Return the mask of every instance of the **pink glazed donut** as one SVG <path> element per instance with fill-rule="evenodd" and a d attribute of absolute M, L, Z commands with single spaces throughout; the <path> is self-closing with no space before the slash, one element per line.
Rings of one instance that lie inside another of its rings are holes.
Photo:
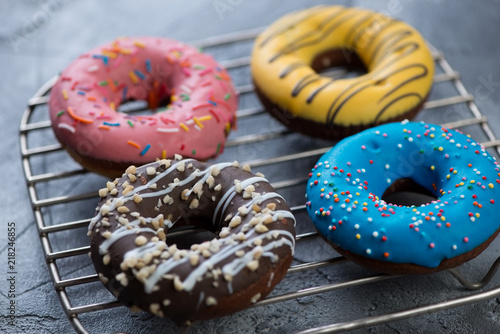
<path fill-rule="evenodd" d="M 159 158 L 170 158 L 177 154 L 202 160 L 213 158 L 223 151 L 225 140 L 229 132 L 235 125 L 238 98 L 229 74 L 209 55 L 200 53 L 198 49 L 170 39 L 151 37 L 120 38 L 110 43 L 98 47 L 80 56 L 63 71 L 52 89 L 49 102 L 50 116 L 55 136 L 72 157 L 86 169 L 110 177 L 118 177 L 129 165 L 140 165 L 154 161 Z M 133 100 L 145 100 L 154 112 L 121 112 L 118 108 L 122 103 Z M 156 109 L 161 104 L 167 104 L 166 108 Z"/>

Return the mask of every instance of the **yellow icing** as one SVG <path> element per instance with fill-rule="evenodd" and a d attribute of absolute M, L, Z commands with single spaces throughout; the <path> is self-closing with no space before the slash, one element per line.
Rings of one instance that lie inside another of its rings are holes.
<path fill-rule="evenodd" d="M 319 6 L 289 14 L 279 19 L 257 37 L 252 53 L 251 68 L 254 82 L 261 92 L 274 103 L 296 116 L 320 123 L 331 123 L 344 126 L 382 123 L 414 109 L 426 99 L 432 85 L 434 69 L 434 62 L 431 54 L 420 34 L 408 24 L 368 10 L 338 6 Z M 316 73 L 310 66 L 318 54 L 332 50 L 341 50 L 349 58 L 353 52 L 357 54 L 367 69 L 367 73 L 358 77 L 334 80 Z M 292 97 L 294 90 L 299 93 Z"/>

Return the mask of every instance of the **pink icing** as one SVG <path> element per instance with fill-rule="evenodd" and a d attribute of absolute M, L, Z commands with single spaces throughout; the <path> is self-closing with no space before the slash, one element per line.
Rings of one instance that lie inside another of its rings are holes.
<path fill-rule="evenodd" d="M 203 160 L 216 156 L 222 151 L 227 133 L 234 126 L 237 107 L 237 95 L 227 71 L 219 66 L 211 56 L 201 53 L 195 48 L 170 39 L 149 37 L 123 38 L 91 50 L 74 61 L 62 72 L 51 92 L 49 104 L 52 127 L 57 138 L 82 156 L 91 156 L 100 160 L 141 164 L 153 161 L 157 158 L 172 157 L 176 154 Z M 155 113 L 129 114 L 115 111 L 124 100 L 147 100 L 153 110 L 158 101 L 170 98 L 170 103 L 167 108 L 159 108 Z"/>

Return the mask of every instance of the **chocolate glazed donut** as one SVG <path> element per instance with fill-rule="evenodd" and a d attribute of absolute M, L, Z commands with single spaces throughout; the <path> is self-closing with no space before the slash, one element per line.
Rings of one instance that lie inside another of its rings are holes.
<path fill-rule="evenodd" d="M 89 227 L 91 242 L 91 257 L 100 279 L 113 294 L 125 305 L 171 319 L 179 325 L 229 314 L 243 309 L 264 298 L 285 275 L 292 260 L 295 240 L 295 220 L 286 203 L 261 174 L 253 175 L 247 165 L 240 169 L 238 163 L 222 163 L 210 165 L 189 159 L 183 160 L 178 156 L 175 161 L 163 160 L 139 167 L 130 166 L 120 179 L 110 182 L 98 192 L 102 198 Z M 212 240 L 191 245 L 189 249 L 181 249 L 168 241 L 168 230 L 182 226 L 197 226 L 215 232 L 218 236 Z"/>

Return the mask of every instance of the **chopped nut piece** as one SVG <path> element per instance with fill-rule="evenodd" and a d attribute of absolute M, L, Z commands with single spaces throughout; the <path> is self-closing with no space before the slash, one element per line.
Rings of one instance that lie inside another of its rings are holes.
<path fill-rule="evenodd" d="M 137 170 L 137 168 L 133 165 L 129 166 L 126 170 L 125 173 L 130 174 L 135 174 Z"/>
<path fill-rule="evenodd" d="M 259 233 L 264 233 L 269 231 L 269 230 L 266 226 L 262 224 L 258 224 L 255 228 L 255 230 Z"/>
<path fill-rule="evenodd" d="M 215 182 L 215 180 L 212 175 L 209 175 L 206 181 L 206 182 L 209 186 L 209 190 L 210 189 L 214 186 Z"/>
<path fill-rule="evenodd" d="M 184 162 L 180 162 L 176 165 L 178 166 L 176 167 L 179 172 L 184 172 L 185 170 L 185 164 Z"/>
<path fill-rule="evenodd" d="M 194 194 L 199 194 L 200 192 L 202 193 L 203 184 L 202 183 L 199 183 L 195 184 L 195 185 L 192 190 Z"/>
<path fill-rule="evenodd" d="M 260 206 L 254 203 L 252 206 L 252 210 L 256 212 L 257 213 L 261 211 L 261 210 Z"/>
<path fill-rule="evenodd" d="M 150 312 L 157 315 L 159 313 L 160 309 L 160 305 L 157 303 L 152 303 L 150 306 Z"/>
<path fill-rule="evenodd" d="M 137 176 L 136 178 L 135 174 L 129 174 L 131 173 L 127 174 L 128 177 L 131 182 L 135 182 L 137 180 Z"/>
<path fill-rule="evenodd" d="M 190 197 L 186 196 L 186 194 L 189 190 L 187 189 L 184 189 L 181 193 L 181 198 L 182 200 L 186 200 Z"/>
<path fill-rule="evenodd" d="M 238 161 L 234 161 L 232 165 L 234 167 L 239 167 L 239 162 Z"/>
<path fill-rule="evenodd" d="M 128 284 L 128 279 L 125 273 L 124 274 L 123 272 L 116 275 L 115 278 L 122 286 L 126 287 Z"/>
<path fill-rule="evenodd" d="M 272 223 L 274 221 L 272 215 L 268 214 L 265 214 L 262 219 L 263 223 L 266 224 Z"/>
<path fill-rule="evenodd" d="M 189 206 L 190 209 L 195 209 L 199 206 L 199 202 L 196 198 L 192 200 Z"/>
<path fill-rule="evenodd" d="M 213 297 L 210 296 L 206 298 L 206 305 L 208 306 L 212 306 L 217 305 L 217 300 Z"/>
<path fill-rule="evenodd" d="M 238 211 L 240 215 L 245 216 L 249 213 L 250 209 L 244 206 L 242 206 L 238 208 Z"/>
<path fill-rule="evenodd" d="M 110 256 L 111 255 L 107 254 L 103 256 L 102 260 L 104 265 L 108 265 L 110 261 Z"/>
<path fill-rule="evenodd" d="M 168 248 L 168 252 L 173 255 L 174 253 L 178 251 L 177 246 L 178 245 L 174 244 L 172 245 Z"/>
<path fill-rule="evenodd" d="M 239 250 L 235 252 L 235 254 L 237 257 L 241 257 L 245 255 L 245 251 L 243 250 Z"/>
<path fill-rule="evenodd" d="M 249 262 L 246 266 L 250 271 L 254 271 L 258 269 L 259 265 L 259 262 L 257 260 L 253 260 Z"/>
<path fill-rule="evenodd" d="M 101 234 L 105 239 L 109 239 L 111 237 L 112 233 L 108 231 L 106 231 Z"/>
<path fill-rule="evenodd" d="M 178 161 L 182 160 L 182 156 L 178 154 L 175 154 L 174 157 L 175 160 L 180 160 Z"/>
<path fill-rule="evenodd" d="M 182 291 L 184 288 L 183 284 L 179 277 L 177 275 L 174 279 L 174 288 L 178 291 Z"/>
<path fill-rule="evenodd" d="M 251 166 L 249 164 L 245 164 L 242 168 L 242 170 L 246 171 L 247 172 L 251 172 Z"/>
<path fill-rule="evenodd" d="M 252 297 L 251 301 L 252 303 L 256 303 L 261 297 L 261 293 L 257 293 L 256 295 Z"/>
<path fill-rule="evenodd" d="M 135 188 L 131 185 L 129 185 L 125 187 L 122 192 L 122 195 L 126 195 L 134 189 Z"/>
<path fill-rule="evenodd" d="M 107 284 L 109 281 L 109 279 L 101 273 L 99 273 L 98 276 L 102 283 Z"/>
<path fill-rule="evenodd" d="M 103 205 L 102 207 L 101 205 L 100 212 L 102 216 L 104 216 L 108 214 L 110 209 L 109 206 L 105 205 Z"/>
<path fill-rule="evenodd" d="M 258 259 L 262 256 L 263 252 L 263 248 L 260 246 L 256 246 L 258 247 L 255 247 L 253 254 L 253 258 L 257 260 Z"/>
<path fill-rule="evenodd" d="M 115 183 L 108 181 L 106 184 L 107 189 L 111 191 L 111 190 L 115 189 L 115 185 L 116 187 Z"/>
<path fill-rule="evenodd" d="M 261 222 L 261 219 L 257 217 L 254 217 L 250 220 L 249 225 L 251 226 L 255 226 Z"/>
<path fill-rule="evenodd" d="M 126 218 L 122 217 L 121 216 L 118 220 L 121 225 L 127 225 L 129 222 L 130 221 Z"/>
<path fill-rule="evenodd" d="M 161 240 L 165 240 L 166 239 L 166 235 L 163 228 L 159 228 L 157 231 L 157 235 Z"/>
<path fill-rule="evenodd" d="M 211 169 L 211 175 L 214 176 L 218 176 L 220 173 L 220 168 L 216 165 L 214 165 Z"/>
<path fill-rule="evenodd" d="M 221 184 L 219 184 L 213 189 L 216 191 L 220 191 L 222 188 Z"/>
<path fill-rule="evenodd" d="M 136 237 L 135 242 L 135 243 L 137 246 L 141 246 L 147 243 L 147 238 L 141 235 L 141 236 Z"/>
<path fill-rule="evenodd" d="M 165 166 L 163 167 L 166 168 L 170 167 L 171 163 L 171 160 L 165 159 L 163 159 L 159 161 L 159 165 L 161 166 Z"/>
<path fill-rule="evenodd" d="M 173 203 L 174 201 L 172 197 L 171 198 L 168 194 L 163 198 L 163 202 L 168 205 L 174 204 Z"/>
<path fill-rule="evenodd" d="M 130 211 L 128 207 L 124 206 L 119 206 L 117 209 L 118 212 L 121 213 L 128 213 Z"/>
<path fill-rule="evenodd" d="M 102 197 L 106 197 L 109 192 L 109 189 L 107 188 L 101 188 L 99 191 L 99 196 Z"/>
<path fill-rule="evenodd" d="M 229 229 L 228 229 L 224 227 L 220 232 L 219 235 L 220 238 L 224 238 L 228 236 L 230 232 Z"/>
<path fill-rule="evenodd" d="M 199 262 L 199 255 L 195 254 L 191 254 L 189 260 L 191 265 L 193 266 L 197 266 Z"/>
<path fill-rule="evenodd" d="M 229 227 L 233 228 L 241 224 L 242 221 L 240 216 L 236 216 L 232 218 L 229 224 Z"/>
<path fill-rule="evenodd" d="M 156 173 L 156 169 L 153 167 L 147 167 L 146 170 L 146 174 L 150 176 L 155 175 Z"/>
<path fill-rule="evenodd" d="M 271 210 L 274 211 L 276 208 L 276 203 L 268 203 L 266 207 Z"/>

